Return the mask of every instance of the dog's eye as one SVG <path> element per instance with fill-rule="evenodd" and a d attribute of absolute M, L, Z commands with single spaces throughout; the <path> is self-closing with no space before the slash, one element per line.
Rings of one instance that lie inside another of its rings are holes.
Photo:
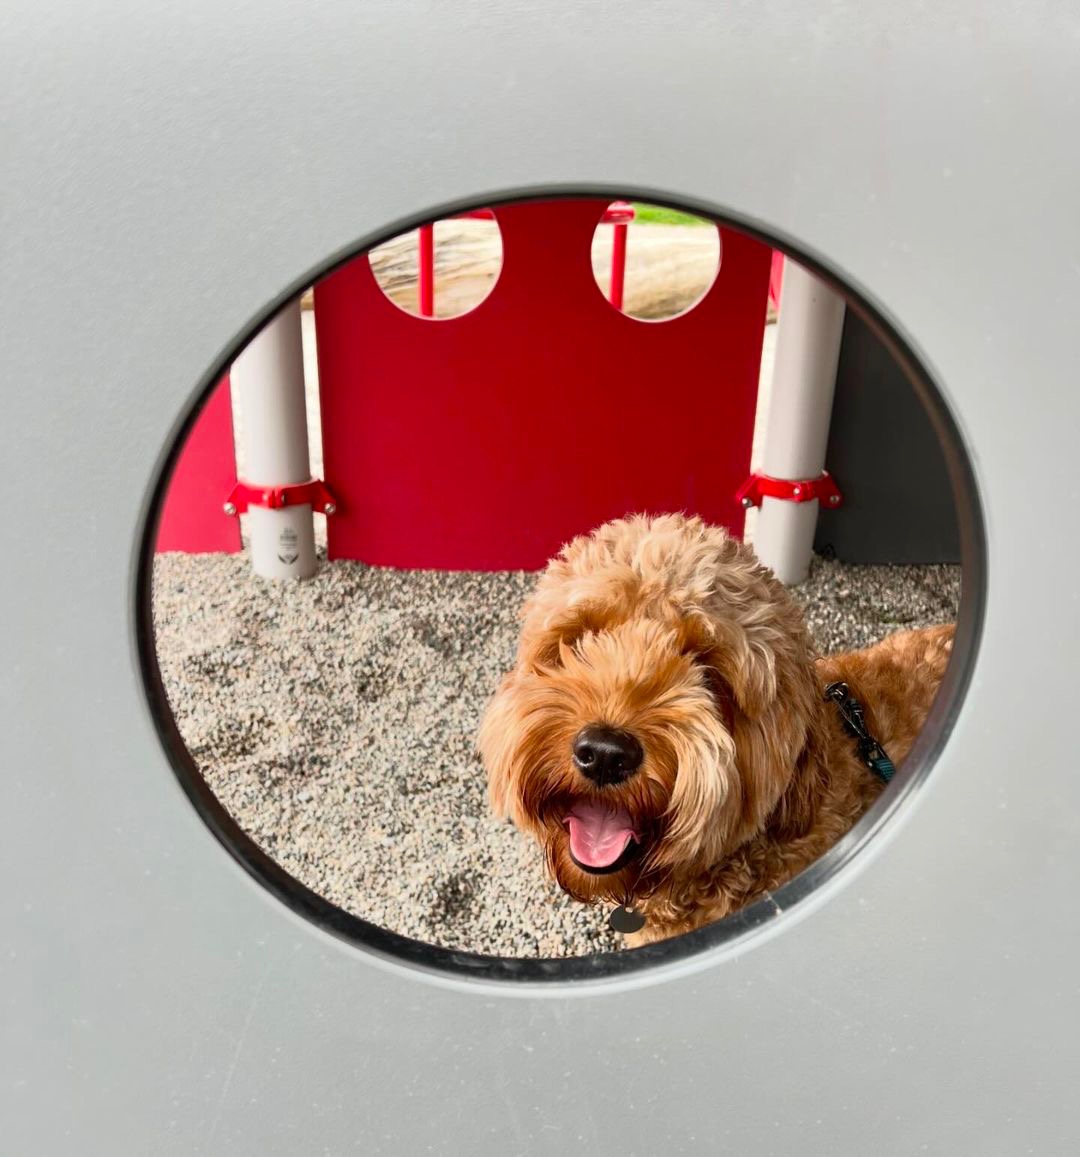
<path fill-rule="evenodd" d="M 565 665 L 564 659 L 566 643 L 562 637 L 555 637 L 536 650 L 534 656 L 535 665 L 541 667 L 561 667 Z"/>
<path fill-rule="evenodd" d="M 554 667 L 564 667 L 569 657 L 574 651 L 584 632 L 576 631 L 568 634 L 564 634 L 552 639 L 536 651 L 536 661 L 539 666 Z"/>
<path fill-rule="evenodd" d="M 704 664 L 708 662 L 707 656 L 716 649 L 717 641 L 711 626 L 691 618 L 678 623 L 677 629 L 681 653 Z"/>
<path fill-rule="evenodd" d="M 559 643 L 559 659 L 560 665 L 566 666 L 566 660 L 574 653 L 581 638 L 580 633 L 570 637 L 564 636 Z"/>
<path fill-rule="evenodd" d="M 546 667 L 561 666 L 559 651 L 559 641 L 554 641 L 546 645 L 537 649 L 534 660 L 534 665 L 540 667 Z"/>

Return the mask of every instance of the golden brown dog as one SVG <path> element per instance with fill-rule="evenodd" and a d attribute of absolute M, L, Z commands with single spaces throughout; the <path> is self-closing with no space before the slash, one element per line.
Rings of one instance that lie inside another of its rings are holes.
<path fill-rule="evenodd" d="M 494 808 L 539 840 L 561 888 L 581 900 L 630 904 L 647 918 L 637 943 L 674 935 L 716 920 L 790 879 L 837 841 L 878 795 L 882 783 L 862 761 L 834 703 L 825 701 L 825 684 L 843 679 L 864 707 L 868 729 L 897 764 L 905 757 L 935 697 L 952 646 L 953 626 L 901 632 L 864 651 L 816 659 L 800 610 L 785 589 L 741 542 L 695 518 L 671 515 L 618 520 L 570 543 L 549 565 L 525 607 L 517 661 L 486 709 L 479 740 Z"/>

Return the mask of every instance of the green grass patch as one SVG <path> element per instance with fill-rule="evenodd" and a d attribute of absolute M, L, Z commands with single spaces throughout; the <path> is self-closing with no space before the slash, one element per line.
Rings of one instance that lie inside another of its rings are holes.
<path fill-rule="evenodd" d="M 635 213 L 635 221 L 644 223 L 667 224 L 702 226 L 712 224 L 707 220 L 688 213 L 664 207 L 644 203 L 632 202 Z"/>

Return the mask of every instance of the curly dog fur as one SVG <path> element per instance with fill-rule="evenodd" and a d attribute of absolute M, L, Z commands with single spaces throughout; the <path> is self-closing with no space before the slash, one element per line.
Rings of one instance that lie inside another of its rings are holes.
<path fill-rule="evenodd" d="M 842 678 L 864 706 L 868 727 L 898 765 L 905 758 L 928 713 L 949 658 L 953 626 L 900 632 L 867 650 L 817 659 L 800 610 L 785 589 L 743 543 L 695 518 L 670 515 L 620 519 L 570 543 L 548 566 L 524 609 L 517 661 L 488 705 L 478 738 L 493 807 L 539 841 L 561 888 L 585 902 L 632 903 L 647 919 L 637 943 L 669 937 L 721 918 L 793 877 L 837 841 L 872 803 L 882 785 L 860 760 L 834 706 L 822 697 L 825 684 Z M 575 745 L 587 728 L 599 726 L 631 739 L 638 765 L 621 781 L 598 784 L 583 773 Z M 596 867 L 583 863 L 581 848 L 613 848 L 626 853 Z"/>

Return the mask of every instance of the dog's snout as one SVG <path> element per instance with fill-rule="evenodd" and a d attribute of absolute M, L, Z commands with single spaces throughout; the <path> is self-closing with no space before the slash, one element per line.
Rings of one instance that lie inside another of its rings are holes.
<path fill-rule="evenodd" d="M 588 778 L 599 786 L 618 783 L 628 778 L 640 767 L 644 756 L 643 750 L 638 740 L 630 733 L 601 725 L 589 725 L 580 731 L 573 742 L 573 760 L 578 769 Z"/>

